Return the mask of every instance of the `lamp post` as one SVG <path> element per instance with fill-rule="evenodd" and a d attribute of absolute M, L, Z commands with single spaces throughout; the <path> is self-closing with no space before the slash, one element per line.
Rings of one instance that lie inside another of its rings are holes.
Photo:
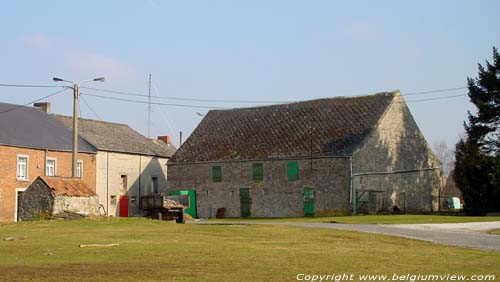
<path fill-rule="evenodd" d="M 78 108 L 79 88 L 79 84 L 96 81 L 100 82 L 104 82 L 105 78 L 103 77 L 82 81 L 77 83 L 59 78 L 55 77 L 53 79 L 54 82 L 64 82 L 71 83 L 72 85 L 74 99 L 73 100 L 73 135 L 72 158 L 72 177 L 75 178 L 77 177 L 77 166 L 78 144 Z"/>

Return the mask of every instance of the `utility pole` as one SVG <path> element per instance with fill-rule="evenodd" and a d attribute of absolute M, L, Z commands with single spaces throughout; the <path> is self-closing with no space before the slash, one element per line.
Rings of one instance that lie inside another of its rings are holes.
<path fill-rule="evenodd" d="M 73 100 L 73 131 L 72 154 L 72 177 L 75 178 L 77 177 L 77 173 L 78 151 L 78 112 L 79 84 L 87 82 L 104 82 L 105 78 L 103 77 L 87 80 L 77 83 L 59 78 L 55 77 L 53 79 L 54 82 L 64 82 L 71 83 L 72 85 L 74 99 Z"/>
<path fill-rule="evenodd" d="M 150 132 L 151 114 L 151 74 L 149 74 L 148 92 L 148 138 L 152 138 L 150 136 Z"/>
<path fill-rule="evenodd" d="M 179 149 L 182 144 L 182 131 L 180 131 L 179 145 Z"/>
<path fill-rule="evenodd" d="M 76 83 L 74 83 L 73 88 L 73 93 L 74 97 L 73 102 L 73 138 L 72 159 L 72 177 L 75 178 L 77 177 L 77 166 L 78 144 L 78 107 L 79 89 L 79 85 Z"/>

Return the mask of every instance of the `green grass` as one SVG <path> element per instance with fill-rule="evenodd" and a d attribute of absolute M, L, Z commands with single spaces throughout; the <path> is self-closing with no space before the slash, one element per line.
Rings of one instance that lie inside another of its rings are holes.
<path fill-rule="evenodd" d="M 464 216 L 452 216 L 430 215 L 362 215 L 360 216 L 338 216 L 326 217 L 304 218 L 288 218 L 270 219 L 262 218 L 234 219 L 236 218 L 228 219 L 222 219 L 222 221 L 251 221 L 274 222 L 333 222 L 344 223 L 367 224 L 412 224 L 435 223 L 454 223 L 473 222 L 496 221 L 500 221 L 500 216 L 486 216 L 482 217 Z M 221 219 L 213 219 L 218 221 Z"/>
<path fill-rule="evenodd" d="M 490 234 L 499 235 L 500 235 L 500 229 L 496 229 L 498 230 L 493 230 L 489 232 Z"/>
<path fill-rule="evenodd" d="M 397 237 L 324 229 L 266 225 L 186 225 L 143 219 L 102 219 L 100 220 L 25 222 L 0 225 L 0 238 L 12 236 L 23 236 L 26 240 L 12 241 L 0 241 L 0 281 L 198 281 L 296 281 L 295 277 L 299 273 L 329 274 L 334 273 L 373 274 L 449 274 L 491 274 L 500 275 L 500 253 L 443 246 Z M 107 248 L 79 248 L 79 244 L 104 244 L 117 243 L 121 245 Z"/>

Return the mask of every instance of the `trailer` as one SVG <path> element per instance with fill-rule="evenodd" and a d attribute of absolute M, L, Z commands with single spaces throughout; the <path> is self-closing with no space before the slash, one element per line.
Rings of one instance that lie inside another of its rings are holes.
<path fill-rule="evenodd" d="M 162 193 L 158 194 L 153 194 L 141 196 L 141 209 L 145 216 L 153 219 L 164 220 L 174 220 L 175 218 L 176 223 L 185 223 L 185 215 L 184 210 L 187 206 L 189 200 L 187 195 L 182 195 L 168 196 Z"/>

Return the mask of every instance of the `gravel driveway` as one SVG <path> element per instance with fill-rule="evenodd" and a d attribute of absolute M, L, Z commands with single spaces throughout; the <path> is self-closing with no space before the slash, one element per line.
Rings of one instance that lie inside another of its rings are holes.
<path fill-rule="evenodd" d="M 195 224 L 267 224 L 306 227 L 323 228 L 364 232 L 391 235 L 432 242 L 447 245 L 486 250 L 500 251 L 500 235 L 486 234 L 487 230 L 500 229 L 500 221 L 488 222 L 455 223 L 435 224 L 396 224 L 392 225 L 384 224 L 355 224 L 333 223 L 279 222 L 217 222 L 209 221 L 207 222 L 192 222 Z"/>

